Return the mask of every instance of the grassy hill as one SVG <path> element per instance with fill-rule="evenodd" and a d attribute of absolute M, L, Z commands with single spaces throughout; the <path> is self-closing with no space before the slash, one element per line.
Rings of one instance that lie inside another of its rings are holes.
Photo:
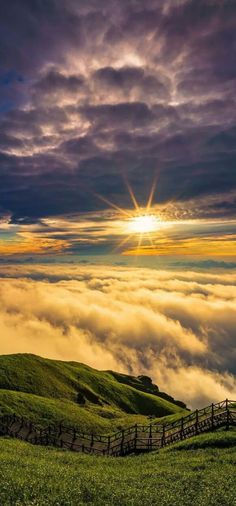
<path fill-rule="evenodd" d="M 7 506 L 13 505 L 20 506 L 84 506 L 90 504 L 97 506 L 199 506 L 235 506 L 236 488 L 235 472 L 236 452 L 236 431 L 224 432 L 205 434 L 163 450 L 158 453 L 133 457 L 120 458 L 88 456 L 71 452 L 49 448 L 38 447 L 16 440 L 0 438 L 0 504 Z"/>
<path fill-rule="evenodd" d="M 31 354 L 0 355 L 0 413 L 15 413 L 43 426 L 62 421 L 67 424 L 76 426 L 83 431 L 102 433 L 112 431 L 136 423 L 144 423 L 149 421 L 148 416 L 161 417 L 171 415 L 178 416 L 185 413 L 184 404 L 159 391 L 149 378 L 141 376 L 137 378 L 108 371 L 98 371 L 81 363 L 45 359 Z"/>

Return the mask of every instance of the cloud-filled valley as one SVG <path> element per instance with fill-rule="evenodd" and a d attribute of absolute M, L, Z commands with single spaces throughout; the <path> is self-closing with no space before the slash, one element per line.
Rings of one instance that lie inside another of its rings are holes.
<path fill-rule="evenodd" d="M 236 390 L 236 354 L 235 339 L 236 317 L 236 275 L 227 273 L 209 274 L 205 272 L 170 271 L 106 266 L 44 265 L 10 265 L 0 267 L 0 324 L 1 330 L 0 353 L 28 352 L 59 359 L 80 361 L 101 369 L 113 369 L 138 375 L 143 373 L 151 375 L 161 389 L 183 400 L 193 407 L 222 398 L 235 398 Z"/>

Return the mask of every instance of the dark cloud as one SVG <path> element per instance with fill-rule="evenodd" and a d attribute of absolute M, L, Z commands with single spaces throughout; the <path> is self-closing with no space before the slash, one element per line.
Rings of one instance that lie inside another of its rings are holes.
<path fill-rule="evenodd" d="M 37 99 L 37 94 L 42 94 L 43 96 L 49 94 L 54 94 L 58 92 L 65 93 L 74 93 L 78 92 L 82 88 L 84 84 L 84 80 L 82 76 L 76 75 L 72 75 L 66 76 L 59 72 L 55 70 L 51 70 L 36 83 L 34 87 L 34 93 Z"/>
<path fill-rule="evenodd" d="M 159 80 L 158 77 L 147 72 L 143 68 L 137 67 L 127 67 L 123 67 L 118 69 L 111 67 L 105 67 L 100 69 L 94 73 L 94 79 L 100 87 L 104 87 L 108 90 L 113 89 L 118 90 L 122 90 L 126 96 L 133 94 L 150 100 L 150 98 L 161 101 L 169 98 L 168 86 L 168 82 L 164 83 Z"/>
<path fill-rule="evenodd" d="M 148 106 L 144 103 L 126 103 L 111 105 L 88 106 L 81 109 L 82 114 L 89 120 L 90 120 L 93 126 L 97 128 L 122 128 L 123 126 L 127 126 L 127 128 L 139 128 L 144 126 L 148 123 L 154 121 L 154 116 Z"/>
<path fill-rule="evenodd" d="M 2 212 L 12 213 L 12 222 L 66 213 L 72 213 L 107 208 L 107 203 L 93 197 L 95 192 L 114 200 L 117 205 L 131 206 L 122 178 L 126 174 L 141 204 L 145 201 L 155 176 L 158 182 L 155 198 L 160 203 L 176 202 L 177 208 L 191 202 L 193 215 L 198 213 L 202 216 L 233 217 L 235 210 L 236 173 L 235 168 L 236 112 L 235 104 L 236 4 L 229 0 L 223 2 L 198 0 L 178 1 L 133 0 L 97 1 L 50 0 L 46 2 L 24 0 L 20 1 L 0 2 L 1 38 L 1 66 L 0 83 L 2 102 L 0 106 L 0 191 Z"/>
<path fill-rule="evenodd" d="M 72 8 L 72 2 L 66 2 L 63 0 L 50 0 L 47 2 L 43 2 L 36 0 L 22 0 L 20 3 L 16 0 L 10 2 L 4 1 L 0 3 L 0 17 L 3 29 L 1 32 L 1 59 L 3 67 L 7 69 L 11 68 L 23 71 L 32 75 L 41 65 L 55 57 L 60 59 L 60 55 L 67 49 L 69 49 L 71 43 L 77 41 L 78 44 L 81 40 L 80 31 L 80 19 Z"/>

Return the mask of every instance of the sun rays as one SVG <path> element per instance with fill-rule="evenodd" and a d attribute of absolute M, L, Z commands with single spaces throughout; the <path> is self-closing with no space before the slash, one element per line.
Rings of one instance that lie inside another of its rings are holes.
<path fill-rule="evenodd" d="M 160 218 L 154 211 L 152 207 L 154 195 L 156 187 L 156 178 L 152 183 L 150 192 L 148 196 L 146 207 L 139 206 L 136 196 L 126 176 L 123 174 L 123 180 L 126 188 L 129 194 L 134 208 L 130 210 L 124 209 L 114 203 L 101 195 L 97 193 L 93 194 L 102 201 L 109 205 L 114 210 L 118 211 L 119 216 L 122 220 L 120 230 L 120 234 L 125 236 L 116 245 L 113 251 L 122 251 L 126 244 L 131 243 L 132 248 L 136 247 L 137 255 L 142 245 L 147 244 L 152 247 L 154 246 L 152 235 L 160 229 L 162 223 Z"/>

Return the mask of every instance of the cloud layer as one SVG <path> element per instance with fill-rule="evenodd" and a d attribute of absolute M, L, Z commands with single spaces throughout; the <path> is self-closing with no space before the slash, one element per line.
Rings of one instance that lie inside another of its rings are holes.
<path fill-rule="evenodd" d="M 134 268 L 91 266 L 52 266 L 25 266 L 0 267 L 1 282 L 0 287 L 0 324 L 1 330 L 0 353 L 30 352 L 53 358 L 81 361 L 101 369 L 111 369 L 136 374 L 146 373 L 152 376 L 160 388 L 194 406 L 227 397 L 236 398 L 236 356 L 235 337 L 236 315 L 236 274 L 211 274 L 191 272 L 158 271 Z"/>

